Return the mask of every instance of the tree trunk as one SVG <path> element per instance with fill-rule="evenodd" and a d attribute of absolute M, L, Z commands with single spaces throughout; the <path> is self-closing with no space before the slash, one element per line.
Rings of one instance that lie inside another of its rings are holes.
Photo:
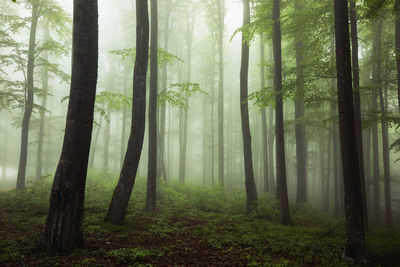
<path fill-rule="evenodd" d="M 28 53 L 27 74 L 27 78 L 25 88 L 25 106 L 23 118 L 22 122 L 20 155 L 16 186 L 16 190 L 25 189 L 26 171 L 28 151 L 28 145 L 29 125 L 34 103 L 34 76 L 35 56 L 36 34 L 37 25 L 39 17 L 39 10 L 38 1 L 34 0 L 32 3 L 32 12 L 30 32 Z"/>
<path fill-rule="evenodd" d="M 400 0 L 395 0 L 395 46 L 396 56 L 397 76 L 397 84 L 398 98 L 398 102 L 399 108 L 400 110 Z"/>
<path fill-rule="evenodd" d="M 110 139 L 110 135 L 111 127 L 110 129 L 111 114 L 110 109 L 107 105 L 106 111 L 108 118 L 106 118 L 106 123 L 104 131 L 104 145 L 103 158 L 103 162 L 102 169 L 106 172 L 110 171 L 109 170 L 109 163 Z"/>
<path fill-rule="evenodd" d="M 366 258 L 364 235 L 364 218 L 362 202 L 362 198 L 359 163 L 357 149 L 353 97 L 351 69 L 350 42 L 349 38 L 348 17 L 348 0 L 335 0 L 334 4 L 335 8 L 335 28 L 336 50 L 336 65 L 338 81 L 339 128 L 342 159 L 344 188 L 345 196 L 345 209 L 346 241 L 344 256 L 351 258 L 358 262 Z"/>
<path fill-rule="evenodd" d="M 38 143 L 36 167 L 36 178 L 37 180 L 41 178 L 42 174 L 42 162 L 44 134 L 45 115 L 46 109 L 47 100 L 48 88 L 48 72 L 47 67 L 43 67 L 42 74 L 43 75 L 42 80 L 42 89 L 44 92 L 44 94 L 42 98 L 42 109 L 40 112 L 40 121 L 38 137 Z M 49 32 L 48 27 L 45 31 L 45 40 L 46 42 L 49 38 Z M 46 60 L 48 58 L 47 51 L 45 51 L 45 56 Z"/>
<path fill-rule="evenodd" d="M 387 227 L 391 227 L 393 225 L 393 221 L 391 205 L 391 201 L 390 170 L 390 163 L 388 133 L 388 128 L 387 123 L 383 118 L 381 122 L 382 128 L 382 146 L 383 154 L 384 176 L 384 181 L 385 203 L 385 223 Z M 382 87 L 380 85 L 379 87 L 380 109 L 382 117 L 383 115 L 384 117 L 387 111 L 384 100 Z"/>
<path fill-rule="evenodd" d="M 368 224 L 367 207 L 365 185 L 364 167 L 363 152 L 362 137 L 361 116 L 360 89 L 360 84 L 358 54 L 358 40 L 357 19 L 357 15 L 356 11 L 355 0 L 350 0 L 350 10 L 351 30 L 352 54 L 352 61 L 353 81 L 354 89 L 353 93 L 354 101 L 354 109 L 355 125 L 356 137 L 357 151 L 359 163 L 360 173 L 361 190 L 362 194 L 362 203 L 364 218 L 365 229 L 368 229 Z"/>
<path fill-rule="evenodd" d="M 92 145 L 91 151 L 90 151 L 89 168 L 93 168 L 94 166 L 95 153 L 97 148 L 98 141 L 100 133 L 101 126 L 102 122 L 103 116 L 100 115 L 100 118 L 98 128 L 95 135 L 94 143 Z"/>
<path fill-rule="evenodd" d="M 277 182 L 277 193 L 279 194 L 281 218 L 280 220 L 282 225 L 286 225 L 290 224 L 289 204 L 288 199 L 286 176 L 286 167 L 284 134 L 283 111 L 282 88 L 282 62 L 281 39 L 280 7 L 280 0 L 274 0 L 273 13 L 273 19 L 274 23 L 273 30 L 273 40 L 274 62 L 275 75 L 274 78 L 274 84 L 276 95 L 276 111 L 275 115 L 276 133 L 276 160 Z"/>
<path fill-rule="evenodd" d="M 121 136 L 120 155 L 120 168 L 122 168 L 123 161 L 126 148 L 126 135 L 127 115 L 128 110 L 124 107 L 122 111 L 122 117 Z M 127 96 L 127 90 L 128 84 L 127 84 L 128 68 L 125 68 L 124 75 L 124 95 Z M 96 134 L 96 140 L 98 136 Z"/>
<path fill-rule="evenodd" d="M 296 58 L 296 87 L 295 110 L 295 115 L 296 123 L 295 127 L 296 145 L 297 174 L 297 196 L 296 203 L 299 204 L 307 202 L 307 179 L 306 175 L 307 157 L 307 150 L 305 138 L 305 127 L 301 123 L 297 122 L 304 117 L 305 110 L 304 109 L 304 90 L 303 51 L 303 45 L 301 33 L 297 33 L 296 36 L 295 46 Z M 295 5 L 295 10 L 300 13 L 303 9 L 301 0 L 296 0 Z"/>
<path fill-rule="evenodd" d="M 151 0 L 151 23 L 150 64 L 150 78 L 149 115 L 149 141 L 148 164 L 147 190 L 146 201 L 146 210 L 151 211 L 155 211 L 156 207 L 156 195 L 157 173 L 157 107 L 158 75 L 158 66 L 157 62 L 158 58 L 157 54 L 158 40 L 158 15 L 157 0 Z"/>
<path fill-rule="evenodd" d="M 225 11 L 224 13 L 225 5 L 225 0 L 217 0 L 218 16 L 218 32 L 219 54 L 219 80 L 218 103 L 218 175 L 219 185 L 224 189 L 224 96 L 223 92 L 224 88 L 224 66 L 223 45 L 224 23 Z"/>
<path fill-rule="evenodd" d="M 261 110 L 262 137 L 262 152 L 263 174 L 263 192 L 265 193 L 270 191 L 269 183 L 268 152 L 268 137 L 266 119 L 266 109 L 264 106 Z M 265 49 L 264 44 L 263 35 L 261 32 L 260 37 L 260 56 L 261 60 L 260 65 L 260 82 L 261 90 L 265 90 Z"/>
<path fill-rule="evenodd" d="M 378 90 L 377 86 L 381 86 L 381 39 L 382 31 L 381 33 L 382 20 L 380 19 L 373 27 L 373 57 L 375 61 L 373 65 L 373 82 L 374 82 L 372 94 L 372 112 L 378 112 L 378 106 L 377 102 L 378 94 Z M 377 122 L 375 119 L 372 125 L 373 154 L 374 182 L 374 187 L 373 212 L 374 222 L 379 224 L 380 220 L 380 180 L 379 157 L 378 134 L 378 127 Z"/>
<path fill-rule="evenodd" d="M 148 60 L 149 29 L 148 6 L 146 0 L 136 0 L 136 18 L 137 22 L 136 31 L 136 51 L 137 51 L 134 70 L 133 85 L 132 119 L 131 124 L 131 131 L 125 156 L 118 183 L 114 191 L 110 205 L 105 218 L 106 221 L 116 224 L 123 224 L 126 214 L 130 196 L 133 188 L 137 172 L 142 149 L 145 129 L 146 93 L 146 79 Z"/>
<path fill-rule="evenodd" d="M 50 200 L 50 207 L 41 243 L 46 250 L 57 252 L 70 251 L 77 247 L 83 247 L 83 238 L 82 229 L 85 192 L 85 186 L 92 130 L 97 78 L 98 46 L 98 8 L 96 0 L 86 1 L 75 0 L 73 14 L 73 43 L 71 87 L 62 152 L 55 175 Z"/>
<path fill-rule="evenodd" d="M 257 199 L 257 193 L 253 170 L 252 154 L 251 137 L 249 121 L 248 106 L 247 97 L 248 99 L 248 79 L 249 57 L 249 46 L 245 38 L 242 33 L 242 49 L 241 58 L 240 81 L 240 101 L 241 121 L 242 127 L 243 149 L 244 160 L 245 176 L 245 182 L 247 201 L 247 211 L 249 212 L 255 208 Z M 249 0 L 243 0 L 243 26 L 249 25 L 250 21 L 250 13 Z"/>
<path fill-rule="evenodd" d="M 273 111 L 274 113 L 272 106 L 271 107 L 270 105 L 268 114 L 269 118 L 269 122 L 268 141 L 268 155 L 269 165 L 268 163 L 269 169 L 269 182 L 270 192 L 273 196 L 274 195 L 276 190 L 275 182 L 274 163 L 274 141 L 273 120 Z"/>

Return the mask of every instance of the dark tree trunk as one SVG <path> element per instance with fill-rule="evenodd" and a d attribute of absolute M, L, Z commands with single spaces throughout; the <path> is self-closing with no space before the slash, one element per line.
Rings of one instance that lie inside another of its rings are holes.
<path fill-rule="evenodd" d="M 393 221 L 391 205 L 391 197 L 390 174 L 390 159 L 389 152 L 388 129 L 387 122 L 383 120 L 381 121 L 382 129 L 382 146 L 383 154 L 384 176 L 384 181 L 385 203 L 385 222 L 386 226 L 390 227 L 393 225 Z M 386 108 L 381 85 L 379 86 L 380 110 L 382 115 L 386 115 Z"/>
<path fill-rule="evenodd" d="M 377 100 L 378 96 L 378 90 L 377 86 L 381 86 L 381 39 L 382 31 L 381 33 L 382 20 L 378 19 L 380 20 L 373 27 L 373 57 L 375 61 L 373 64 L 373 79 L 372 104 L 372 112 L 378 112 L 378 104 Z M 373 164 L 374 174 L 373 182 L 374 186 L 373 207 L 373 217 L 375 223 L 380 223 L 380 180 L 379 157 L 378 132 L 378 124 L 376 120 L 375 120 L 372 125 L 373 156 Z"/>
<path fill-rule="evenodd" d="M 268 137 L 266 119 L 266 109 L 264 106 L 261 110 L 262 137 L 262 152 L 263 174 L 263 192 L 269 192 L 270 190 L 269 183 L 268 152 Z M 261 58 L 260 67 L 260 82 L 261 90 L 265 90 L 265 49 L 264 44 L 263 35 L 261 32 L 260 37 L 260 60 Z"/>
<path fill-rule="evenodd" d="M 362 198 L 359 163 L 357 149 L 354 113 L 351 67 L 350 44 L 348 22 L 348 0 L 335 0 L 334 4 L 335 8 L 335 28 L 336 50 L 336 65 L 338 81 L 339 128 L 342 159 L 344 188 L 345 196 L 345 210 L 346 242 L 344 256 L 359 261 L 365 259 L 366 255 L 365 251 L 364 230 L 364 219 L 362 203 Z"/>
<path fill-rule="evenodd" d="M 277 182 L 277 194 L 279 194 L 281 218 L 281 224 L 286 225 L 290 224 L 289 204 L 288 199 L 286 176 L 286 168 L 285 149 L 284 134 L 283 111 L 282 88 L 282 62 L 281 39 L 280 7 L 280 0 L 274 0 L 273 13 L 273 22 L 274 20 L 273 36 L 274 66 L 275 73 L 274 78 L 274 84 L 276 95 L 276 111 L 275 115 L 276 133 L 276 160 Z"/>
<path fill-rule="evenodd" d="M 118 183 L 114 191 L 110 205 L 105 218 L 106 221 L 116 224 L 123 224 L 126 214 L 129 201 L 134 184 L 141 154 L 143 144 L 145 128 L 146 94 L 146 79 L 148 60 L 149 28 L 148 7 L 147 0 L 136 0 L 136 18 L 137 22 L 136 31 L 136 51 L 137 51 L 134 70 L 133 85 L 132 119 L 131 124 L 131 131 L 125 156 Z"/>
<path fill-rule="evenodd" d="M 85 1 L 75 0 L 73 14 L 73 43 L 71 87 L 63 146 L 61 155 L 56 172 L 51 193 L 49 213 L 47 219 L 41 243 L 44 249 L 57 252 L 70 251 L 77 247 L 83 247 L 82 225 L 84 208 L 85 186 L 92 131 L 97 78 L 98 46 L 98 11 L 97 0 Z"/>
<path fill-rule="evenodd" d="M 146 206 L 146 210 L 153 211 L 156 209 L 156 195 L 157 173 L 157 106 L 158 72 L 158 67 L 157 62 L 158 58 L 157 54 L 158 40 L 158 15 L 157 0 L 151 0 L 151 23 L 150 64 L 150 78 L 149 115 L 149 139 L 148 170 L 147 185 Z"/>
<path fill-rule="evenodd" d="M 225 11 L 224 13 L 225 4 L 225 0 L 217 0 L 218 16 L 218 33 L 219 55 L 219 80 L 218 103 L 218 175 L 219 185 L 224 189 L 224 96 L 223 92 L 224 88 L 224 68 L 223 43 L 224 23 Z"/>
<path fill-rule="evenodd" d="M 40 179 L 42 175 L 42 160 L 43 150 L 44 134 L 45 116 L 45 112 L 47 103 L 48 85 L 48 72 L 47 67 L 43 67 L 42 74 L 43 75 L 42 80 L 42 89 L 44 92 L 44 94 L 42 98 L 42 106 L 41 104 L 42 109 L 40 112 L 40 120 L 38 138 L 38 143 L 36 167 L 36 179 Z M 49 31 L 47 28 L 45 31 L 45 40 L 49 40 Z M 48 55 L 46 50 L 45 54 L 45 58 L 47 59 Z"/>
<path fill-rule="evenodd" d="M 242 34 L 242 49 L 241 58 L 240 81 L 240 101 L 241 121 L 242 127 L 243 149 L 244 160 L 245 176 L 245 182 L 247 201 L 247 211 L 249 212 L 255 208 L 257 199 L 257 192 L 254 177 L 252 157 L 251 135 L 250 130 L 247 97 L 248 99 L 248 79 L 249 57 L 249 46 L 244 36 Z M 249 0 L 243 0 L 243 26 L 244 26 L 250 23 L 250 13 Z"/>
<path fill-rule="evenodd" d="M 357 151 L 359 163 L 360 173 L 361 190 L 362 194 L 362 202 L 364 217 L 365 229 L 369 228 L 368 227 L 367 212 L 367 207 L 365 185 L 364 167 L 363 152 L 362 137 L 361 116 L 360 86 L 359 70 L 358 53 L 358 40 L 357 19 L 357 15 L 355 3 L 355 0 L 350 0 L 350 9 L 351 31 L 352 62 L 353 80 L 354 89 L 353 93 L 354 101 L 354 107 L 355 127 L 356 135 Z"/>
<path fill-rule="evenodd" d="M 295 115 L 296 123 L 295 127 L 296 145 L 297 174 L 297 196 L 296 203 L 299 204 L 303 203 L 307 201 L 307 179 L 306 175 L 307 157 L 307 150 L 305 138 L 305 127 L 297 121 L 303 118 L 305 113 L 304 106 L 304 84 L 303 57 L 303 47 L 302 36 L 298 36 L 302 33 L 297 33 L 296 38 L 295 48 L 296 54 L 296 88 L 295 111 Z M 304 9 L 300 0 L 296 0 L 295 5 L 296 11 L 300 12 Z"/>
<path fill-rule="evenodd" d="M 26 172 L 27 161 L 28 151 L 28 145 L 29 125 L 34 103 L 34 76 L 35 56 L 36 34 L 37 25 L 39 17 L 39 10 L 38 1 L 34 0 L 32 3 L 32 12 L 30 32 L 28 53 L 27 74 L 27 78 L 25 88 L 26 92 L 25 101 L 25 106 L 23 118 L 22 122 L 20 155 L 16 186 L 17 190 L 25 188 Z"/>
<path fill-rule="evenodd" d="M 398 98 L 398 102 L 399 108 L 400 110 L 400 0 L 395 0 L 395 45 L 396 55 L 397 75 L 397 84 Z"/>

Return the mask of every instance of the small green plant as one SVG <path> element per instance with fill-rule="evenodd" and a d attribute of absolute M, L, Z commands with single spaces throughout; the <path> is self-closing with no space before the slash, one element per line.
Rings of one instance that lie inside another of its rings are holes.
<path fill-rule="evenodd" d="M 117 249 L 109 251 L 106 253 L 106 257 L 107 257 L 114 260 L 119 264 L 126 263 L 133 263 L 142 261 L 146 261 L 150 259 L 154 259 L 162 256 L 163 254 L 162 252 L 149 250 L 141 248 L 120 248 L 122 249 Z"/>

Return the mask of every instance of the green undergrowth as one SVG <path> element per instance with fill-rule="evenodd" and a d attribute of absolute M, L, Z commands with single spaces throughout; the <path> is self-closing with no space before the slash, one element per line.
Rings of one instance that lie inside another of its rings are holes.
<path fill-rule="evenodd" d="M 146 188 L 146 179 L 138 179 L 131 197 L 125 224 L 118 226 L 102 222 L 117 181 L 117 175 L 90 171 L 87 182 L 84 225 L 85 248 L 68 255 L 51 255 L 39 251 L 36 245 L 44 224 L 48 208 L 51 177 L 45 177 L 20 192 L 13 191 L 0 193 L 0 266 L 7 266 L 156 266 L 180 265 L 189 266 L 349 266 L 340 259 L 344 245 L 344 221 L 323 215 L 308 205 L 291 209 L 292 226 L 280 226 L 278 204 L 269 194 L 264 194 L 259 197 L 257 209 L 246 215 L 246 197 L 243 192 L 225 192 L 219 188 L 208 188 L 184 185 L 174 182 L 159 184 L 157 195 L 158 205 L 156 212 L 143 211 Z M 366 238 L 368 253 L 372 266 L 400 266 L 400 228 L 387 229 L 379 228 L 371 228 Z"/>

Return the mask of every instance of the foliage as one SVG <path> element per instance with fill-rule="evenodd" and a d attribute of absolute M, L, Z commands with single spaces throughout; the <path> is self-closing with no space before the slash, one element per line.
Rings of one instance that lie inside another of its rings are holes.
<path fill-rule="evenodd" d="M 162 48 L 158 48 L 157 52 L 158 54 L 158 63 L 160 67 L 162 67 L 166 64 L 172 64 L 176 62 L 183 62 L 183 60 L 177 56 L 172 54 L 168 52 Z M 136 48 L 123 48 L 125 49 L 113 50 L 109 51 L 110 54 L 121 56 L 123 60 L 127 60 L 128 62 L 133 63 L 136 57 Z"/>
<path fill-rule="evenodd" d="M 188 108 L 187 102 L 190 97 L 197 93 L 206 94 L 208 93 L 200 88 L 200 84 L 191 82 L 186 83 L 176 83 L 172 84 L 167 88 L 158 94 L 157 105 L 161 105 L 166 102 L 175 107 L 186 109 Z M 179 90 L 170 90 L 173 88 L 177 88 Z"/>

